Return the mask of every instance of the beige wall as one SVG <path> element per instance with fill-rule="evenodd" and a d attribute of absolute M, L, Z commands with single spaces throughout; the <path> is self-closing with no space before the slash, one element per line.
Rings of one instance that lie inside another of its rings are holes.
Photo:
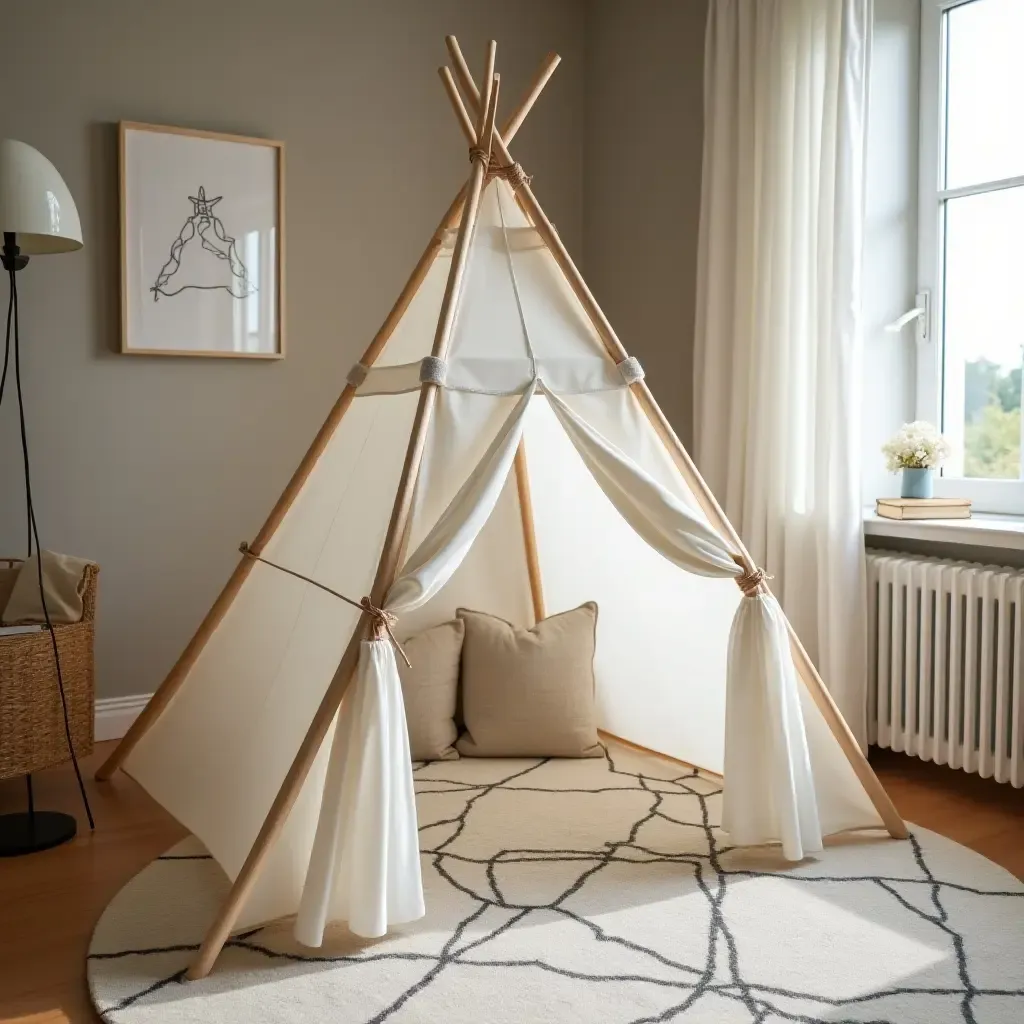
<path fill-rule="evenodd" d="M 132 0 L 34 0 L 5 6 L 1 86 L 7 97 L 0 134 L 24 140 L 42 150 L 62 172 L 79 206 L 87 246 L 81 253 L 36 259 L 21 276 L 25 384 L 40 530 L 48 547 L 93 557 L 102 565 L 97 678 L 101 697 L 149 692 L 158 684 L 235 564 L 238 541 L 253 536 L 342 386 L 345 373 L 378 326 L 468 168 L 464 147 L 435 73 L 446 57 L 442 36 L 455 31 L 476 66 L 486 38 L 497 38 L 505 108 L 521 93 L 544 53 L 555 48 L 565 59 L 515 146 L 572 252 L 582 244 L 585 4 L 577 0 L 519 0 L 515 5 L 462 0 L 322 0 L 144 3 Z M 274 137 L 286 141 L 288 358 L 278 365 L 115 355 L 118 340 L 116 123 L 120 118 Z M 13 409 L 6 398 L 0 417 L 0 554 L 20 554 L 24 546 Z"/>
<path fill-rule="evenodd" d="M 592 0 L 588 8 L 584 267 L 588 282 L 627 349 L 641 360 L 654 393 L 686 444 L 691 440 L 694 300 L 701 178 L 703 59 L 706 0 Z"/>

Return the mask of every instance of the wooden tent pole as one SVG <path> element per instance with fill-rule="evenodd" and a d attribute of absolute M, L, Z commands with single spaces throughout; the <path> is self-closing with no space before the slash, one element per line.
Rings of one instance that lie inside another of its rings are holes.
<path fill-rule="evenodd" d="M 96 780 L 106 781 L 117 771 L 171 701 L 236 598 L 255 563 L 252 558 L 242 557 L 216 599 L 169 673 L 116 747 L 95 773 Z M 342 391 L 303 458 L 250 547 L 258 555 L 271 540 L 334 434 L 355 396 L 356 389 L 349 383 Z M 368 368 L 374 364 L 423 283 L 443 243 L 444 233 L 457 223 L 463 209 L 467 191 L 465 185 L 448 208 L 385 320 L 359 361 Z M 545 59 L 531 87 L 509 119 L 512 136 L 520 129 L 561 58 L 551 54 Z"/>
<path fill-rule="evenodd" d="M 196 958 L 186 973 L 189 980 L 206 978 L 229 936 L 243 905 L 256 883 L 265 860 L 292 809 L 355 672 L 361 644 L 369 624 L 369 615 L 362 613 L 335 674 L 317 710 L 259 832 L 228 895 L 205 936 Z M 419 400 L 393 509 L 371 592 L 371 601 L 379 607 L 398 574 L 400 551 L 405 536 L 432 412 L 437 399 L 438 384 L 426 382 L 421 386 Z M 468 258 L 469 240 L 475 223 L 487 167 L 487 158 L 474 161 L 466 192 L 466 201 L 435 333 L 432 355 L 444 359 L 448 348 Z M 491 137 L 498 93 L 496 75 L 493 89 L 487 90 L 488 107 L 482 117 L 478 139 Z M 489 44 L 488 67 L 493 68 L 494 42 Z"/>
<path fill-rule="evenodd" d="M 528 469 L 525 448 L 525 440 L 520 440 L 514 462 L 527 568 L 535 623 L 542 621 L 546 616 L 530 489 Z M 472 141 L 475 131 L 471 118 L 463 103 L 449 68 L 443 67 L 438 71 L 463 133 Z M 546 79 L 543 67 L 539 79 L 541 86 Z M 555 69 L 553 63 L 546 77 Z"/>
<path fill-rule="evenodd" d="M 507 120 L 501 131 L 501 136 L 508 142 L 517 133 L 529 111 L 532 107 L 541 93 L 560 62 L 561 58 L 554 52 L 547 54 L 538 72 L 520 103 L 518 108 Z"/>
<path fill-rule="evenodd" d="M 438 69 L 440 78 L 452 104 L 457 120 L 465 138 L 472 146 L 476 141 L 476 129 L 464 105 L 460 103 L 456 103 L 454 98 L 458 96 L 458 90 L 449 68 L 442 67 Z"/>
<path fill-rule="evenodd" d="M 514 462 L 519 506 L 522 524 L 526 562 L 530 587 L 535 623 L 542 621 L 546 616 L 539 556 L 536 537 L 527 459 L 524 439 L 520 439 Z"/>
<path fill-rule="evenodd" d="M 787 618 L 787 623 L 796 666 L 803 681 L 890 834 L 895 838 L 907 838 L 908 832 L 904 822 L 870 766 L 861 748 Z M 713 527 L 730 542 L 746 572 L 754 569 L 754 563 L 745 547 L 643 380 L 630 386 L 641 407 L 673 457 L 678 469 Z M 517 191 L 523 207 L 596 328 L 610 356 L 618 363 L 627 357 L 627 352 L 589 289 L 528 184 L 524 183 Z M 454 37 L 448 35 L 446 42 L 453 64 L 455 76 L 474 106 L 479 104 L 479 92 Z M 513 162 L 505 142 L 497 133 L 492 143 L 500 159 L 507 163 Z"/>

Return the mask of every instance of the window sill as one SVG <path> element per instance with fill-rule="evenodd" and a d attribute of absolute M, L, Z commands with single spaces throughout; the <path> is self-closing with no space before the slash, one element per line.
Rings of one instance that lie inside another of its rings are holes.
<path fill-rule="evenodd" d="M 1024 551 L 1024 516 L 975 513 L 970 519 L 950 520 L 893 520 L 878 516 L 873 508 L 865 508 L 864 513 L 864 533 L 869 538 L 874 536 L 999 549 Z"/>

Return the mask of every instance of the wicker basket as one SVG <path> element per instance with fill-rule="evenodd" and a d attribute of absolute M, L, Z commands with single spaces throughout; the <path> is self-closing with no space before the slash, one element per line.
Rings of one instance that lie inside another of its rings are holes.
<path fill-rule="evenodd" d="M 45 629 L 39 632 L 0 638 L 0 778 L 27 774 L 70 760 L 69 756 L 50 634 Z M 57 642 L 75 752 L 81 758 L 92 752 L 94 737 L 94 622 L 98 566 L 91 565 L 86 568 L 82 620 L 76 623 L 55 625 L 53 629 Z M 0 565 L 15 566 L 19 560 L 0 559 Z"/>

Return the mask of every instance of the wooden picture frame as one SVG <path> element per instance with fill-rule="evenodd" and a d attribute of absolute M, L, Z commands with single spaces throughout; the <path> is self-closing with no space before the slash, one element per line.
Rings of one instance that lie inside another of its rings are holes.
<path fill-rule="evenodd" d="M 284 145 L 282 141 L 122 120 L 118 130 L 119 181 L 121 325 L 120 350 L 123 354 L 277 360 L 285 355 L 284 252 Z"/>

